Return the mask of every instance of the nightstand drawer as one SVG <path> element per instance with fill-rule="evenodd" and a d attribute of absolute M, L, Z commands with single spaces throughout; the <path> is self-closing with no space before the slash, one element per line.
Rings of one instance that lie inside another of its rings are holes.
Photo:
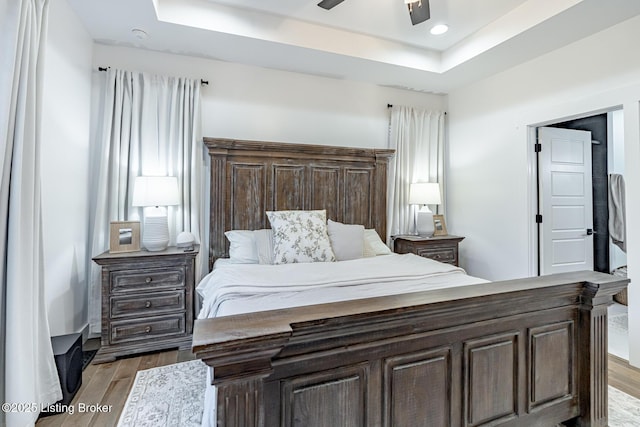
<path fill-rule="evenodd" d="M 132 270 L 114 271 L 111 275 L 111 292 L 131 292 L 139 290 L 147 290 L 151 288 L 155 290 L 163 288 L 170 288 L 183 287 L 185 283 L 185 272 L 183 268 L 176 267 L 171 269 L 150 269 Z"/>
<path fill-rule="evenodd" d="M 138 295 L 119 295 L 111 297 L 110 309 L 111 317 L 114 318 L 135 316 L 138 317 L 148 315 L 153 315 L 173 311 L 185 310 L 185 291 L 158 292 Z"/>
<path fill-rule="evenodd" d="M 441 262 L 446 263 L 457 264 L 456 248 L 418 248 L 417 251 L 417 255 L 431 259 Z"/>
<path fill-rule="evenodd" d="M 180 314 L 171 315 L 134 321 L 128 321 L 112 322 L 111 327 L 110 340 L 111 344 L 130 342 L 151 339 L 170 335 L 183 334 L 186 332 L 185 325 L 185 313 Z"/>

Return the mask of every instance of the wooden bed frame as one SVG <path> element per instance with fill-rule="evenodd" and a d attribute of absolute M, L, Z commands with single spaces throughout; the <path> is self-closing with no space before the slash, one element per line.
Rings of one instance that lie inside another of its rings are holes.
<path fill-rule="evenodd" d="M 213 369 L 213 382 L 217 387 L 217 426 L 385 427 L 424 426 L 554 426 L 560 422 L 580 426 L 607 426 L 607 308 L 614 294 L 626 288 L 628 280 L 595 272 L 579 272 L 367 299 L 199 320 L 194 325 L 193 352 Z M 204 139 L 211 156 L 211 261 L 229 254 L 222 232 L 234 228 L 256 229 L 266 227 L 265 210 L 327 208 L 329 218 L 373 227 L 385 237 L 386 171 L 391 151 L 212 139 Z"/>

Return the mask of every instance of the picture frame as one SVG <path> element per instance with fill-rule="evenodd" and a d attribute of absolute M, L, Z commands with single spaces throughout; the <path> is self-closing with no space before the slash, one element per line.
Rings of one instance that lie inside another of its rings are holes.
<path fill-rule="evenodd" d="M 445 221 L 444 215 L 436 214 L 434 216 L 433 214 L 434 231 L 433 236 L 447 236 L 448 234 Z"/>
<path fill-rule="evenodd" d="M 119 253 L 140 251 L 141 240 L 140 237 L 140 221 L 112 221 L 110 224 L 110 238 L 109 253 Z"/>

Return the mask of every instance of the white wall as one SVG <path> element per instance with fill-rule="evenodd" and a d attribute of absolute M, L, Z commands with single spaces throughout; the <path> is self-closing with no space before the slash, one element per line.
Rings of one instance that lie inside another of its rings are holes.
<path fill-rule="evenodd" d="M 610 174 L 614 173 L 624 175 L 624 164 L 625 160 L 624 149 L 624 112 L 621 110 L 612 111 L 608 116 L 608 171 Z M 610 240 L 609 248 L 610 252 L 610 272 L 619 267 L 627 265 L 627 255 L 616 245 Z"/>
<path fill-rule="evenodd" d="M 613 173 L 624 174 L 624 114 L 623 110 L 616 110 L 609 113 L 608 125 L 610 128 L 608 137 L 610 140 L 608 143 L 608 169 L 609 173 Z"/>
<path fill-rule="evenodd" d="M 640 218 L 640 197 L 632 197 L 640 192 L 640 118 L 638 102 L 640 98 L 640 55 L 633 54 L 637 49 L 635 45 L 640 36 L 640 16 L 595 35 L 469 86 L 453 91 L 449 97 L 450 141 L 448 167 L 448 225 L 452 233 L 467 236 L 461 247 L 461 263 L 471 274 L 494 280 L 527 276 L 534 273 L 531 264 L 534 237 L 532 231 L 533 211 L 530 161 L 533 149 L 527 144 L 529 127 L 622 105 L 624 110 L 625 172 L 627 187 L 627 218 Z M 630 260 L 640 258 L 640 222 L 630 220 L 628 224 L 628 255 Z M 629 325 L 640 325 L 640 294 L 633 283 L 629 290 L 630 306 Z M 640 366 L 640 327 L 631 331 L 630 347 L 631 363 Z M 640 266 L 629 263 L 630 280 L 640 281 Z"/>
<path fill-rule="evenodd" d="M 88 213 L 87 200 L 88 162 L 91 77 L 92 40 L 65 0 L 50 2 L 45 64 L 42 118 L 42 196 L 45 285 L 50 327 L 52 336 L 82 331 L 87 322 L 86 258 Z"/>
<path fill-rule="evenodd" d="M 134 71 L 144 71 L 157 74 L 176 75 L 208 80 L 210 85 L 202 87 L 203 136 L 258 140 L 380 148 L 387 147 L 388 123 L 387 104 L 405 105 L 437 110 L 445 110 L 447 97 L 388 88 L 375 85 L 268 69 L 225 62 L 129 48 L 96 44 L 94 51 L 94 68 L 108 66 Z"/>

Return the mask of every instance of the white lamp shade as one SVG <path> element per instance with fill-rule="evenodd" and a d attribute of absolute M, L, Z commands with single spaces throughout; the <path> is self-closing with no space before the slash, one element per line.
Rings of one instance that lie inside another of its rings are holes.
<path fill-rule="evenodd" d="M 149 206 L 167 206 L 179 204 L 179 194 L 177 177 L 167 176 L 140 176 L 135 179 L 132 204 L 134 206 L 146 207 Z"/>
<path fill-rule="evenodd" d="M 439 183 L 414 183 L 410 185 L 409 204 L 416 205 L 428 205 L 441 204 L 441 197 Z"/>

